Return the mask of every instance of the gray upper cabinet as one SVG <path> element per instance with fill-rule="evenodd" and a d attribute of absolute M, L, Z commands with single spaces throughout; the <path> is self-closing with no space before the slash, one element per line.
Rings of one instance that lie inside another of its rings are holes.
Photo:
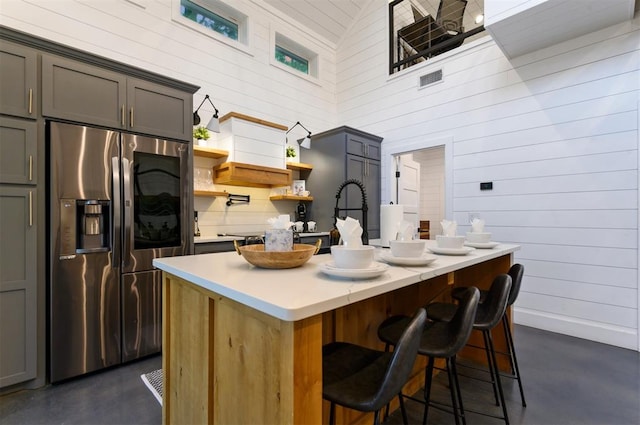
<path fill-rule="evenodd" d="M 121 74 L 71 60 L 54 56 L 42 55 L 42 107 L 44 116 L 65 119 L 82 123 L 92 124 L 121 129 L 125 128 L 126 122 L 126 77 Z"/>
<path fill-rule="evenodd" d="M 1 66 L 0 79 L 0 113 L 15 116 L 34 119 L 38 118 L 37 101 L 38 95 L 37 72 L 37 52 L 27 47 L 18 45 L 2 40 L 0 44 L 0 62 Z"/>
<path fill-rule="evenodd" d="M 24 186 L 16 186 L 0 185 L 0 259 L 0 342 L 0 388 L 31 380 L 37 376 L 37 284 L 36 265 L 38 261 L 35 188 Z"/>
<path fill-rule="evenodd" d="M 37 131 L 36 122 L 22 119 L 17 119 L 0 116 L 0 183 L 17 184 L 24 184 L 35 185 L 37 181 Z"/>
<path fill-rule="evenodd" d="M 150 82 L 130 77 L 127 82 L 127 103 L 129 110 L 128 128 L 133 131 L 184 140 L 192 140 L 193 116 L 191 109 L 192 98 L 191 94 Z"/>
<path fill-rule="evenodd" d="M 301 149 L 301 162 L 312 164 L 314 168 L 307 178 L 306 187 L 314 198 L 313 204 L 308 207 L 310 219 L 316 221 L 320 231 L 330 230 L 333 225 L 337 191 L 341 184 L 348 180 L 353 179 L 360 181 L 364 186 L 367 198 L 367 229 L 369 239 L 379 238 L 380 222 L 379 216 L 381 193 L 380 194 L 381 174 L 380 160 L 382 138 L 353 128 L 344 126 L 313 135 L 311 149 Z M 338 207 L 341 209 L 339 216 L 350 216 L 363 222 L 363 216 L 360 210 L 362 206 L 362 198 L 359 188 L 355 185 L 349 184 L 342 191 Z"/>
<path fill-rule="evenodd" d="M 60 57 L 44 55 L 42 63 L 43 116 L 48 117 L 59 118 L 77 122 L 133 131 L 150 135 L 185 140 L 192 140 L 191 94 L 170 87 L 117 73 L 95 66 Z"/>
<path fill-rule="evenodd" d="M 381 160 L 381 143 L 377 140 L 371 140 L 360 134 L 347 134 L 346 147 L 347 153 L 358 156 L 370 159 L 377 160 Z"/>

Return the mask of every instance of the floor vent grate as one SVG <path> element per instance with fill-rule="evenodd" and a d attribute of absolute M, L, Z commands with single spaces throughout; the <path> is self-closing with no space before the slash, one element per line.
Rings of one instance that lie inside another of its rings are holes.
<path fill-rule="evenodd" d="M 441 69 L 430 73 L 420 76 L 419 81 L 419 88 L 422 88 L 429 85 L 442 81 L 443 77 L 443 73 Z"/>

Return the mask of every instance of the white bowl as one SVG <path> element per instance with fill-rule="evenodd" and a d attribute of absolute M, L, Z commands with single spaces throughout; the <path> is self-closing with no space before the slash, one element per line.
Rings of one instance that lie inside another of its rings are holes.
<path fill-rule="evenodd" d="M 462 248 L 465 240 L 465 236 L 452 236 L 436 235 L 437 246 L 440 248 L 451 248 L 455 249 Z"/>
<path fill-rule="evenodd" d="M 403 257 L 407 258 L 412 257 L 419 257 L 423 254 L 425 247 L 425 240 L 412 240 L 404 241 L 394 240 L 390 240 L 389 243 L 390 243 L 391 253 L 396 257 Z"/>
<path fill-rule="evenodd" d="M 486 243 L 490 242 L 491 238 L 491 233 L 487 232 L 467 232 L 466 235 L 466 239 L 468 242 L 475 243 Z"/>
<path fill-rule="evenodd" d="M 349 247 L 341 245 L 335 245 L 331 247 L 331 254 L 336 267 L 346 269 L 366 269 L 370 267 L 374 259 L 374 255 L 375 247 L 367 245 L 356 247 Z"/>

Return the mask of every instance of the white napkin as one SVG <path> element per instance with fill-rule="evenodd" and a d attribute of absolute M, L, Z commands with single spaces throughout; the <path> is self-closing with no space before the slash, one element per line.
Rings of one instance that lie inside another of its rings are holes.
<path fill-rule="evenodd" d="M 339 232 L 344 245 L 351 247 L 357 247 L 362 246 L 362 242 L 361 238 L 363 231 L 358 220 L 347 216 L 345 220 L 340 219 L 336 219 L 336 226 Z"/>
<path fill-rule="evenodd" d="M 275 217 L 269 218 L 267 221 L 271 227 L 271 229 L 289 229 L 294 223 L 290 221 L 290 217 L 288 214 L 284 214 L 277 217 Z"/>
<path fill-rule="evenodd" d="M 477 218 L 473 218 L 471 222 L 472 232 L 475 233 L 482 233 L 484 230 L 485 221 L 482 219 Z"/>
<path fill-rule="evenodd" d="M 404 220 L 398 223 L 396 236 L 396 240 L 404 241 L 408 241 L 412 240 L 415 233 L 415 226 L 409 221 Z"/>
<path fill-rule="evenodd" d="M 451 221 L 447 220 L 442 220 L 441 223 L 442 228 L 444 237 L 445 236 L 456 236 L 457 226 L 457 224 L 455 220 Z"/>

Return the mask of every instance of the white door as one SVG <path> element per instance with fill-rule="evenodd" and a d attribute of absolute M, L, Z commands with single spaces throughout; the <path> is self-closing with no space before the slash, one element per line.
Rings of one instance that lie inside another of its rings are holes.
<path fill-rule="evenodd" d="M 420 184 L 420 164 L 413 160 L 413 154 L 405 154 L 397 157 L 397 169 L 400 175 L 397 181 L 398 204 L 404 205 L 404 220 L 408 221 L 414 224 L 416 231 L 419 227 Z"/>

